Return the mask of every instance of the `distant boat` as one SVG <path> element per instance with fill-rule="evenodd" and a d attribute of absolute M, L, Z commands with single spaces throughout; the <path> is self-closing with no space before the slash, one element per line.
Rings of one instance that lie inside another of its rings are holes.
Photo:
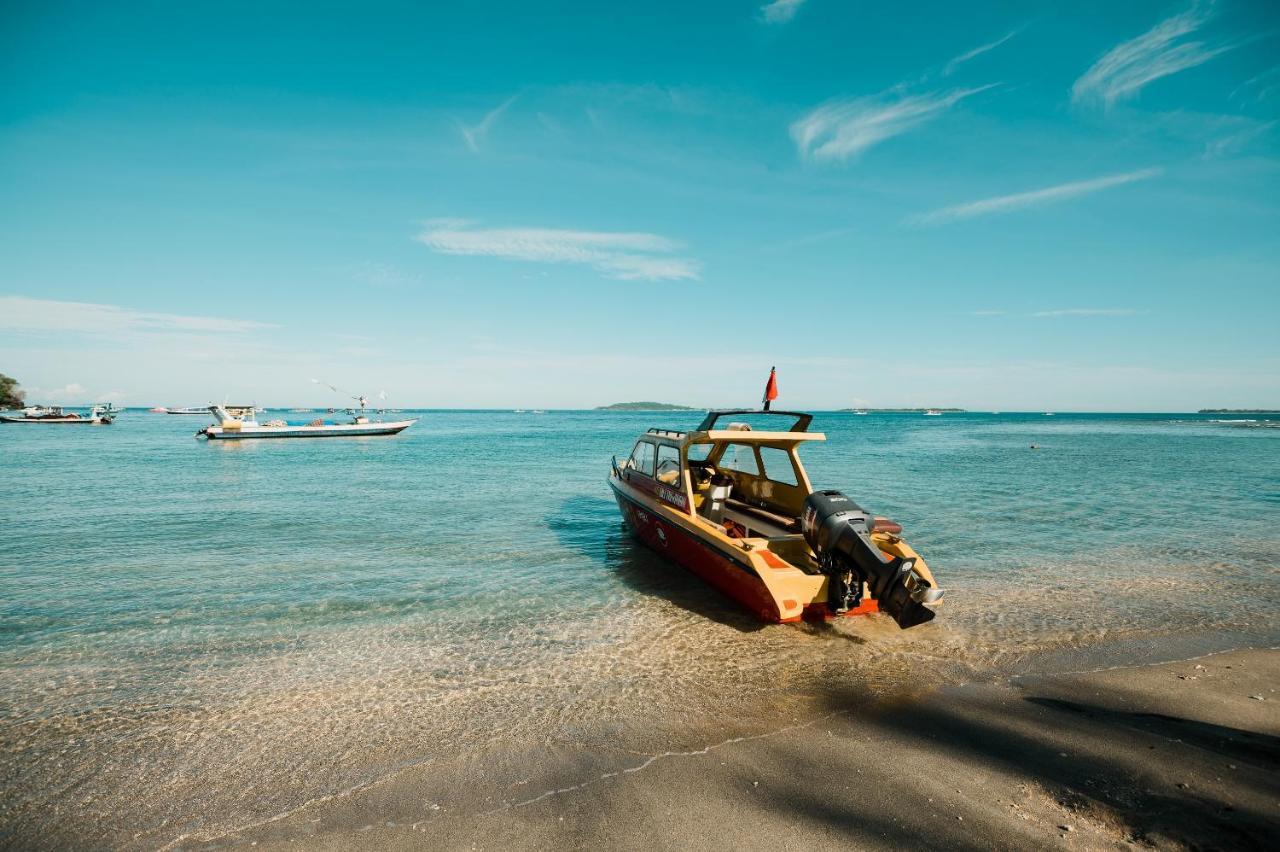
<path fill-rule="evenodd" d="M 311 413 L 314 409 L 306 408 L 292 408 L 288 410 L 292 413 Z"/>
<path fill-rule="evenodd" d="M 924 412 L 924 416 L 942 416 L 942 412 L 938 410 L 934 409 L 929 409 Z"/>
<path fill-rule="evenodd" d="M 1045 411 L 1044 416 L 1054 416 L 1054 413 L 1052 412 L 1046 412 Z"/>
<path fill-rule="evenodd" d="M 176 415 L 206 415 L 209 409 L 206 407 L 170 407 L 161 409 L 165 414 Z"/>
<path fill-rule="evenodd" d="M 868 411 L 859 409 L 854 411 L 854 415 L 864 416 L 868 414 Z"/>
<path fill-rule="evenodd" d="M 22 416 L 0 416 L 0 423 L 68 424 L 91 425 L 110 425 L 119 411 L 109 406 L 94 405 L 86 416 L 76 412 L 67 412 L 61 407 L 33 407 L 23 410 Z M 27 414 L 28 410 L 35 413 Z"/>
<path fill-rule="evenodd" d="M 162 406 L 159 406 L 148 409 L 148 413 L 167 413 L 168 409 Z"/>
<path fill-rule="evenodd" d="M 211 440 L 238 440 L 264 438 L 299 438 L 376 436 L 397 434 L 415 423 L 416 419 L 389 422 L 371 421 L 367 415 L 367 399 L 359 397 L 359 411 L 349 411 L 353 421 L 344 424 L 326 423 L 321 418 L 304 425 L 291 425 L 281 419 L 259 424 L 256 420 L 256 409 L 252 406 L 211 405 L 208 409 L 215 416 L 216 424 L 199 431 L 195 435 Z"/>

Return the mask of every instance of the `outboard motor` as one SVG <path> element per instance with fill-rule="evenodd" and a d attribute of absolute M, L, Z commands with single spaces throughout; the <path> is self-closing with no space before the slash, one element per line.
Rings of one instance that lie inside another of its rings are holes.
<path fill-rule="evenodd" d="M 806 541 L 816 554 L 823 571 L 828 576 L 828 607 L 831 612 L 842 613 L 857 606 L 861 600 L 864 581 L 881 610 L 892 616 L 903 629 L 933 620 L 935 613 L 924 604 L 939 601 L 942 594 L 914 571 L 914 560 L 886 556 L 869 537 L 875 519 L 840 491 L 815 491 L 806 498 L 802 520 L 802 528 Z"/>

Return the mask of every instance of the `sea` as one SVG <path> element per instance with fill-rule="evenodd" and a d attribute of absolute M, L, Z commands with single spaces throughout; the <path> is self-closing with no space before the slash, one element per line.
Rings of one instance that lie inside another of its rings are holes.
<path fill-rule="evenodd" d="M 817 413 L 812 427 L 829 438 L 801 452 L 815 487 L 840 489 L 871 511 L 898 521 L 947 591 L 936 621 L 904 632 L 879 614 L 826 625 L 765 625 L 627 535 L 606 482 L 612 455 L 625 458 L 638 434 L 650 427 L 691 429 L 701 412 L 422 410 L 415 425 L 395 438 L 210 442 L 194 438 L 204 419 L 130 410 L 108 427 L 0 426 L 0 847 L 170 848 L 233 840 L 237 833 L 408 772 L 447 774 L 454 785 L 488 777 L 496 805 L 522 796 L 517 764 L 549 752 L 597 765 L 762 730 L 804 715 L 807 699 L 834 688 L 874 696 L 905 689 L 1176 659 L 1235 647 L 1273 647 L 1280 634 L 1280 420 L 1259 414 Z M 499 764 L 512 773 L 499 783 L 484 773 Z M 304 421 L 314 416 L 280 411 L 265 416 Z M 428 814 L 445 802 L 407 804 Z"/>

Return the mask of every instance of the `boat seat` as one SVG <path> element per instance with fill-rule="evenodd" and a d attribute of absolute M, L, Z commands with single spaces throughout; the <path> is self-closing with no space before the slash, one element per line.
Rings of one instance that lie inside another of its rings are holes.
<path fill-rule="evenodd" d="M 875 517 L 872 527 L 872 532 L 883 532 L 898 535 L 902 530 L 902 525 L 887 518 L 879 517 Z"/>
<path fill-rule="evenodd" d="M 741 514 L 758 519 L 783 530 L 789 534 L 802 532 L 799 518 L 790 518 L 746 503 L 731 497 L 726 500 L 726 506 Z"/>

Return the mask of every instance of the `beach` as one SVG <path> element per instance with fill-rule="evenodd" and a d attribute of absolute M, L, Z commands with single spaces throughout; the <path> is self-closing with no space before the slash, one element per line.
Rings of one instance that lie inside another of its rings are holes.
<path fill-rule="evenodd" d="M 549 750 L 537 755 L 489 755 L 457 766 L 410 769 L 371 787 L 318 803 L 281 818 L 216 840 L 237 847 L 339 849 L 359 848 L 888 849 L 919 847 L 966 849 L 1268 848 L 1280 822 L 1280 650 L 1245 650 L 1164 664 L 963 685 L 866 701 L 865 695 L 835 693 L 772 730 L 672 752 L 636 756 L 605 773 Z"/>
<path fill-rule="evenodd" d="M 0 448 L 22 486 L 1 492 L 0 603 L 0 847 L 171 849 L 253 841 L 369 848 L 417 843 L 458 848 L 550 844 L 750 847 L 766 838 L 822 847 L 893 842 L 894 831 L 959 845 L 961 822 L 973 845 L 1038 841 L 1095 844 L 1169 811 L 1157 780 L 1113 794 L 1091 782 L 1138 769 L 1093 761 L 1080 713 L 1025 697 L 1122 710 L 1117 695 L 1067 675 L 1121 666 L 1142 682 L 1143 711 L 1273 737 L 1275 703 L 1250 677 L 1268 655 L 1205 676 L 1190 663 L 1164 680 L 1159 663 L 1280 644 L 1275 429 L 1247 428 L 1193 415 L 883 414 L 819 413 L 813 425 L 829 437 L 803 454 L 816 487 L 838 487 L 877 513 L 898 520 L 948 592 L 935 621 L 904 631 L 880 615 L 823 624 L 768 625 L 626 534 L 605 482 L 610 460 L 650 426 L 691 427 L 701 413 L 419 411 L 415 427 L 393 438 L 313 442 L 196 442 L 187 419 L 127 411 L 110 429 L 0 432 Z M 1169 797 L 1231 803 L 1246 826 L 1275 816 L 1199 774 Z M 1119 813 L 1113 835 L 1056 814 L 1067 788 Z M 1130 730 L 1111 714 L 1107 736 Z"/>

